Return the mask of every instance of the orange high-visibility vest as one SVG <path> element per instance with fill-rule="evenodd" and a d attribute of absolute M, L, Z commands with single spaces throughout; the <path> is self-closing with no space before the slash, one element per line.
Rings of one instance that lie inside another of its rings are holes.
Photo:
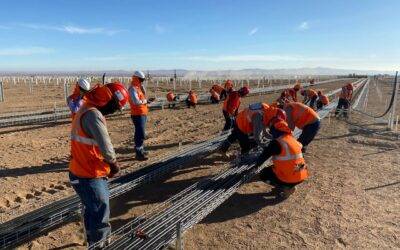
<path fill-rule="evenodd" d="M 168 92 L 167 95 L 167 100 L 170 102 L 174 101 L 174 97 L 175 97 L 173 93 L 172 92 Z"/>
<path fill-rule="evenodd" d="M 340 98 L 348 100 L 350 100 L 352 96 L 352 90 L 350 90 L 346 87 L 348 86 L 344 86 L 344 88 L 343 86 L 340 94 Z"/>
<path fill-rule="evenodd" d="M 131 115 L 147 115 L 148 113 L 148 108 L 147 104 L 142 104 L 138 105 L 134 103 L 129 94 L 129 102 L 131 110 Z M 130 88 L 134 88 L 138 94 L 139 101 L 140 100 L 145 100 L 146 98 L 140 86 L 131 84 Z"/>
<path fill-rule="evenodd" d="M 189 93 L 189 101 L 195 104 L 197 104 L 197 95 L 195 93 L 191 93 L 190 95 Z"/>
<path fill-rule="evenodd" d="M 99 178 L 108 176 L 110 172 L 110 166 L 102 160 L 104 159 L 101 153 L 96 141 L 92 138 L 87 135 L 83 130 L 81 125 L 82 121 L 82 116 L 86 113 L 91 110 L 96 110 L 93 106 L 87 103 L 84 103 L 77 113 L 72 122 L 71 137 L 71 160 L 69 164 L 69 171 L 73 174 L 79 177 L 84 178 Z M 105 119 L 106 118 L 102 117 L 103 122 L 105 123 Z"/>
<path fill-rule="evenodd" d="M 223 111 L 224 111 L 231 115 L 235 115 L 240 106 L 241 103 L 240 98 L 238 91 L 233 91 L 229 93 L 223 103 Z"/>
<path fill-rule="evenodd" d="M 310 98 L 316 97 L 318 95 L 316 91 L 312 89 L 307 89 L 306 91 L 306 95 Z"/>
<path fill-rule="evenodd" d="M 297 128 L 301 129 L 305 126 L 313 123 L 320 119 L 317 113 L 311 108 L 301 103 L 297 102 L 291 102 L 293 103 L 288 103 L 284 106 L 287 107 L 291 107 L 291 112 L 287 113 L 287 116 L 291 116 L 292 120 Z M 285 111 L 287 110 L 285 107 Z"/>
<path fill-rule="evenodd" d="M 254 109 L 246 108 L 240 112 L 239 113 L 236 118 L 236 123 L 240 131 L 241 131 L 245 134 L 249 134 L 253 133 L 253 128 L 252 119 L 255 114 L 262 114 L 262 116 L 264 116 L 266 108 L 264 104 L 263 103 L 259 109 Z"/>
<path fill-rule="evenodd" d="M 233 89 L 233 83 L 230 81 L 226 81 L 224 85 L 225 90 L 229 91 L 229 90 Z"/>
<path fill-rule="evenodd" d="M 277 139 L 277 140 L 281 147 L 281 154 L 272 157 L 273 165 L 273 171 L 279 180 L 285 183 L 298 183 L 304 180 L 308 177 L 308 173 L 304 158 L 301 150 L 303 146 L 290 134 L 285 134 Z"/>
<path fill-rule="evenodd" d="M 329 98 L 325 95 L 321 95 L 320 94 L 319 99 L 323 105 L 328 105 L 329 103 Z"/>

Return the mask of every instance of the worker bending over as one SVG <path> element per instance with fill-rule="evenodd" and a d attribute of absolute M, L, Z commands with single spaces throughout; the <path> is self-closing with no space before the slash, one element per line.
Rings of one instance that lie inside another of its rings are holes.
<path fill-rule="evenodd" d="M 297 82 L 294 86 L 294 87 L 287 90 L 287 97 L 289 101 L 293 102 L 297 102 L 297 92 L 301 89 L 301 85 L 299 81 L 297 81 Z"/>
<path fill-rule="evenodd" d="M 228 81 L 227 79 L 224 85 L 224 88 L 226 92 L 226 96 L 227 95 L 232 91 L 235 89 L 233 89 L 234 85 L 233 87 L 233 83 L 232 81 L 228 79 Z"/>
<path fill-rule="evenodd" d="M 243 97 L 249 94 L 249 88 L 245 86 L 243 87 L 237 91 L 231 91 L 228 95 L 223 104 L 223 115 L 225 119 L 225 124 L 223 130 L 224 131 L 226 131 L 232 128 L 234 124 L 235 118 L 238 112 L 241 102 L 241 97 Z"/>
<path fill-rule="evenodd" d="M 303 153 L 306 152 L 306 149 L 309 144 L 314 138 L 318 132 L 320 128 L 320 118 L 316 112 L 311 108 L 301 103 L 297 102 L 293 102 L 291 103 L 287 103 L 283 105 L 283 110 L 285 111 L 289 128 L 294 131 L 295 127 L 302 130 L 302 132 L 298 139 L 298 140 L 303 146 Z"/>
<path fill-rule="evenodd" d="M 176 102 L 178 98 L 178 97 L 174 95 L 174 94 L 171 90 L 167 93 L 166 97 L 168 102 L 168 108 L 174 108 L 176 104 Z"/>
<path fill-rule="evenodd" d="M 343 86 L 341 90 L 337 107 L 335 112 L 335 116 L 337 116 L 339 114 L 340 110 L 343 110 L 343 116 L 347 118 L 348 116 L 348 110 L 349 110 L 352 97 L 353 93 L 353 85 L 350 83 L 349 83 L 344 86 Z"/>
<path fill-rule="evenodd" d="M 220 100 L 224 100 L 227 96 L 227 94 L 226 90 L 222 86 L 218 84 L 214 84 L 211 88 L 212 89 L 219 95 L 220 99 Z M 211 93 L 211 90 L 210 91 Z"/>
<path fill-rule="evenodd" d="M 310 105 L 308 106 L 314 109 L 314 110 L 316 109 L 315 107 L 316 101 L 318 97 L 318 95 L 316 91 L 312 89 L 304 89 L 301 91 L 301 95 L 304 96 L 303 103 L 306 104 L 308 103 Z"/>
<path fill-rule="evenodd" d="M 318 91 L 318 98 L 316 106 L 317 106 L 317 110 L 318 110 L 329 104 L 329 98 L 325 95 L 321 92 L 323 91 Z"/>
<path fill-rule="evenodd" d="M 143 72 L 139 71 L 135 71 L 132 77 L 131 84 L 129 88 L 129 102 L 131 110 L 131 118 L 135 128 L 134 134 L 134 138 L 136 157 L 137 160 L 143 161 L 148 159 L 147 154 L 144 148 L 145 132 L 145 128 L 147 120 L 148 110 L 148 101 L 145 95 L 145 90 L 142 84 L 145 80 L 145 76 Z"/>
<path fill-rule="evenodd" d="M 194 91 L 190 90 L 188 94 L 188 96 L 186 100 L 186 104 L 188 108 L 192 107 L 196 108 L 196 107 L 198 100 L 196 93 Z"/>
<path fill-rule="evenodd" d="M 111 83 L 103 86 L 98 85 L 92 90 L 86 94 L 86 99 L 76 114 L 72 122 L 71 137 L 71 160 L 69 164 L 69 176 L 72 186 L 80 198 L 84 208 L 83 215 L 87 241 L 91 245 L 102 239 L 105 239 L 111 232 L 109 221 L 110 208 L 109 203 L 109 193 L 107 177 L 113 177 L 119 170 L 115 152 L 109 136 L 104 115 L 111 114 L 120 109 L 125 105 L 128 100 L 128 95 L 127 91 L 123 85 L 118 83 Z"/>
<path fill-rule="evenodd" d="M 257 160 L 257 166 L 260 166 L 272 156 L 273 165 L 263 168 L 260 173 L 260 179 L 276 187 L 274 190 L 278 198 L 285 199 L 289 197 L 295 190 L 297 185 L 304 181 L 308 176 L 307 168 L 302 152 L 302 145 L 297 141 L 288 125 L 284 120 L 278 119 L 273 124 L 270 129 L 270 134 L 272 135 L 272 139 L 266 147 L 264 148 L 262 153 Z"/>
<path fill-rule="evenodd" d="M 70 109 L 72 117 L 73 118 L 78 110 L 82 106 L 84 98 L 84 94 L 87 93 L 90 89 L 90 82 L 85 79 L 80 78 L 77 82 L 74 89 L 73 94 L 67 97 L 67 104 Z"/>
<path fill-rule="evenodd" d="M 211 103 L 216 104 L 218 104 L 220 100 L 220 94 L 218 94 L 218 92 L 212 88 L 211 88 L 209 92 L 210 92 L 210 95 Z"/>
<path fill-rule="evenodd" d="M 261 138 L 263 130 L 268 127 L 270 123 L 273 119 L 277 117 L 285 121 L 285 116 L 284 111 L 278 108 L 271 107 L 267 104 L 263 103 L 255 103 L 248 106 L 250 107 L 243 110 L 238 114 L 236 118 L 235 125 L 232 132 L 225 141 L 224 141 L 219 150 L 221 154 L 226 154 L 229 148 L 234 142 L 238 141 L 241 148 L 241 154 L 245 154 L 251 150 L 254 146 L 261 144 L 262 138 Z"/>

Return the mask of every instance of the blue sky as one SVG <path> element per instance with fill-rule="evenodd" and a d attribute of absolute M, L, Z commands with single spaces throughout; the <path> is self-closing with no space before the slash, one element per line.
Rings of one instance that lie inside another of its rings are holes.
<path fill-rule="evenodd" d="M 256 68 L 267 68 L 329 67 L 351 69 L 395 70 L 400 68 L 400 1 L 396 0 L 349 0 L 269 1 L 265 0 L 255 1 L 233 0 L 139 1 L 117 0 L 112 1 L 44 0 L 17 1 L 6 0 L 1 2 L 0 17 L 0 70 L 105 70 L 120 69 L 131 70 L 136 68 L 145 69 L 201 69 L 206 70 Z"/>

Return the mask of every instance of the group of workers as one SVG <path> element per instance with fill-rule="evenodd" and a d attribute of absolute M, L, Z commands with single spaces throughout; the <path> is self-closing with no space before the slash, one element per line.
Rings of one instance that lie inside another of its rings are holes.
<path fill-rule="evenodd" d="M 79 79 L 73 93 L 67 100 L 72 113 L 71 142 L 71 160 L 69 166 L 69 176 L 71 184 L 80 198 L 84 209 L 83 214 L 87 243 L 91 245 L 107 237 L 111 231 L 109 221 L 110 211 L 109 198 L 110 194 L 107 179 L 115 176 L 121 170 L 107 130 L 105 115 L 111 114 L 123 108 L 126 103 L 130 103 L 131 118 L 134 125 L 134 139 L 136 156 L 136 160 L 147 160 L 147 152 L 144 147 L 145 133 L 149 101 L 143 84 L 146 76 L 140 71 L 134 71 L 128 91 L 120 81 L 103 85 L 97 84 L 91 88 L 89 82 L 84 79 Z M 235 91 L 231 80 L 227 80 L 224 87 L 215 84 L 210 91 L 212 103 L 217 103 L 223 100 L 222 111 L 225 121 L 223 131 L 232 130 L 226 141 L 222 142 L 219 152 L 226 155 L 231 145 L 238 141 L 243 155 L 247 154 L 252 148 L 259 147 L 263 148 L 262 152 L 257 161 L 258 166 L 263 165 L 265 161 L 272 157 L 273 166 L 265 167 L 260 173 L 260 179 L 274 185 L 277 197 L 285 199 L 295 191 L 296 185 L 304 181 L 308 176 L 307 166 L 304 159 L 303 154 L 320 129 L 320 118 L 316 110 L 329 103 L 329 99 L 321 93 L 308 89 L 302 89 L 298 82 L 293 88 L 283 91 L 277 101 L 271 104 L 263 103 L 253 103 L 239 112 L 241 98 L 249 94 L 249 88 L 245 86 Z M 349 106 L 353 87 L 349 84 L 342 88 L 339 102 L 340 108 Z M 186 100 L 187 107 L 196 107 L 197 101 L 197 95 L 191 90 Z M 170 91 L 166 96 L 171 108 L 179 98 Z M 298 90 L 305 98 L 304 103 L 297 102 L 297 94 Z M 293 134 L 295 127 L 303 131 L 297 140 Z M 269 139 L 269 143 L 265 146 L 265 139 Z"/>

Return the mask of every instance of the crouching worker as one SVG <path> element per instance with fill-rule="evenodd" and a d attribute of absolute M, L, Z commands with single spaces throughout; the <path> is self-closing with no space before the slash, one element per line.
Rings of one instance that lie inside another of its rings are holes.
<path fill-rule="evenodd" d="M 272 156 L 273 165 L 265 168 L 261 170 L 260 175 L 261 180 L 270 184 L 275 187 L 274 191 L 279 199 L 286 199 L 296 190 L 296 186 L 305 180 L 308 176 L 307 168 L 302 152 L 302 146 L 292 134 L 292 132 L 287 123 L 283 120 L 277 120 L 270 128 L 270 134 L 272 135 L 272 139 L 264 149 L 257 161 L 257 166 L 261 166 L 267 160 Z"/>
<path fill-rule="evenodd" d="M 196 108 L 197 102 L 197 96 L 195 92 L 191 90 L 190 90 L 188 94 L 188 96 L 186 100 L 186 104 L 188 108 L 192 107 Z"/>
<path fill-rule="evenodd" d="M 302 130 L 302 132 L 298 139 L 298 140 L 303 146 L 302 150 L 304 154 L 309 143 L 314 139 L 320 128 L 320 118 L 318 114 L 311 108 L 301 103 L 297 102 L 293 102 L 284 104 L 283 108 L 285 112 L 287 117 L 287 121 L 289 128 L 293 131 L 296 127 Z"/>
<path fill-rule="evenodd" d="M 329 104 L 329 98 L 320 91 L 318 91 L 317 109 L 318 110 Z"/>
<path fill-rule="evenodd" d="M 317 101 L 318 96 L 317 92 L 315 90 L 311 89 L 305 89 L 300 91 L 301 95 L 304 96 L 303 103 L 305 104 L 309 104 L 309 107 L 312 107 L 310 108 L 315 109 L 316 99 Z"/>
<path fill-rule="evenodd" d="M 82 202 L 84 210 L 83 215 L 87 241 L 89 246 L 107 237 L 111 233 L 111 228 L 109 222 L 110 209 L 109 202 L 109 191 L 107 177 L 111 178 L 119 172 L 119 167 L 116 159 L 116 155 L 107 130 L 105 115 L 114 113 L 116 111 L 121 109 L 128 101 L 128 92 L 122 84 L 116 83 L 111 83 L 103 86 L 99 85 L 86 94 L 86 99 L 81 107 L 78 111 L 72 123 L 71 136 L 71 160 L 69 164 L 69 176 L 72 186 Z"/>
<path fill-rule="evenodd" d="M 172 91 L 169 91 L 166 96 L 168 103 L 168 108 L 174 108 L 176 104 L 177 98 L 178 100 L 177 95 L 176 97 Z"/>
<path fill-rule="evenodd" d="M 227 140 L 223 142 L 219 150 L 219 152 L 226 155 L 226 153 L 231 145 L 237 141 L 238 141 L 241 148 L 241 154 L 245 154 L 249 152 L 254 147 L 261 144 L 261 136 L 263 131 L 269 124 L 271 120 L 275 117 L 281 117 L 284 121 L 285 117 L 283 110 L 277 108 L 271 107 L 264 103 L 256 103 L 249 105 L 249 107 L 243 110 L 237 115 L 234 127 L 232 133 L 228 136 Z"/>

